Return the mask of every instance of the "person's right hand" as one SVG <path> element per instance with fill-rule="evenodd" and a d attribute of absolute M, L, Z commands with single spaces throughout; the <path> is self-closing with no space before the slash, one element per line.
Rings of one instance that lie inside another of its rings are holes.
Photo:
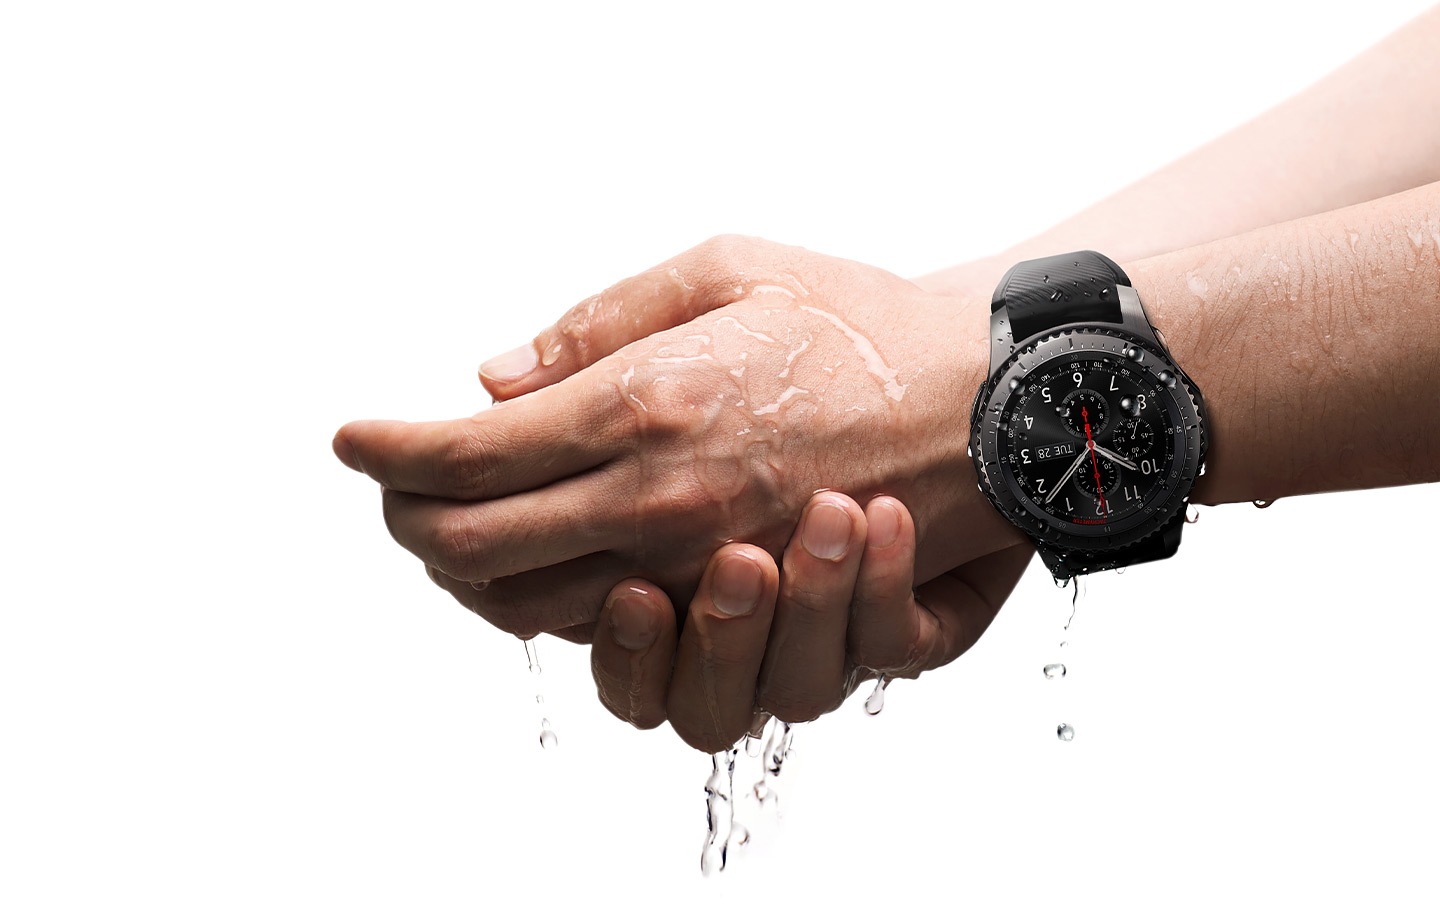
<path fill-rule="evenodd" d="M 972 646 L 988 626 L 1034 553 L 1028 545 L 1013 546 L 979 558 L 914 590 L 915 528 L 908 510 L 895 498 L 875 497 L 864 509 L 844 494 L 823 491 L 811 499 L 782 557 L 783 572 L 765 550 L 750 544 L 726 544 L 714 553 L 678 634 L 676 613 L 661 587 L 642 579 L 625 579 L 611 590 L 593 632 L 592 669 L 601 702 L 617 717 L 640 728 L 652 728 L 667 720 L 684 742 L 706 753 L 726 749 L 751 730 L 762 712 L 786 722 L 808 721 L 837 708 L 862 681 L 883 674 L 888 678 L 911 677 L 950 662 Z"/>
<path fill-rule="evenodd" d="M 917 579 L 928 580 L 957 565 L 1023 541 L 1023 536 L 980 495 L 967 451 L 969 405 L 984 374 L 988 314 L 980 301 L 943 297 L 877 268 L 755 239 L 721 238 L 688 252 L 576 310 L 590 317 L 585 334 L 566 336 L 555 365 L 573 349 L 578 367 L 617 343 L 625 346 L 556 383 L 465 419 L 414 424 L 389 421 L 351 422 L 333 442 L 338 458 L 382 484 L 385 521 L 398 542 L 437 570 L 436 582 L 497 627 L 524 636 L 592 621 L 605 594 L 618 578 L 641 575 L 688 602 L 714 549 L 728 540 L 750 541 L 778 556 L 812 492 L 827 486 L 866 499 L 883 493 L 903 498 L 915 512 Z M 685 323 L 653 332 L 675 318 Z"/>

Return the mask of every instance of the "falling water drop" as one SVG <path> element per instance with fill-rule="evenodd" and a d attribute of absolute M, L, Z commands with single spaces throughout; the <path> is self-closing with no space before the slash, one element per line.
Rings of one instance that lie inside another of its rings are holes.
<path fill-rule="evenodd" d="M 1073 740 L 1075 733 L 1073 727 L 1067 723 L 1060 723 L 1057 727 L 1056 731 L 1057 737 L 1060 741 L 1069 742 Z"/>
<path fill-rule="evenodd" d="M 865 711 L 872 716 L 878 715 L 883 710 L 885 703 L 885 691 L 890 680 L 883 674 L 877 680 L 875 687 L 867 698 L 864 704 Z"/>
<path fill-rule="evenodd" d="M 1199 513 L 1198 508 L 1192 505 L 1187 510 L 1185 518 L 1185 522 L 1188 524 L 1194 524 L 1198 522 L 1199 518 Z"/>
<path fill-rule="evenodd" d="M 1044 666 L 1042 670 L 1046 679 L 1055 679 L 1065 677 L 1067 672 L 1065 664 L 1053 663 Z"/>
<path fill-rule="evenodd" d="M 732 793 L 736 751 L 732 748 L 712 754 L 713 772 L 705 784 L 706 800 L 707 834 L 702 850 L 701 865 L 702 873 L 707 876 L 715 872 L 724 870 L 729 846 L 734 830 Z"/>
<path fill-rule="evenodd" d="M 1271 506 L 1272 506 L 1275 501 L 1274 499 L 1268 500 L 1258 499 L 1251 502 L 1257 509 L 1266 509 Z"/>
<path fill-rule="evenodd" d="M 542 717 L 540 721 L 539 743 L 543 749 L 555 748 L 558 744 L 558 739 L 548 718 Z M 538 678 L 542 671 L 534 638 L 523 640 L 525 648 L 528 666 L 531 673 Z M 538 691 L 538 681 L 535 703 L 542 708 L 545 702 L 543 693 Z"/>

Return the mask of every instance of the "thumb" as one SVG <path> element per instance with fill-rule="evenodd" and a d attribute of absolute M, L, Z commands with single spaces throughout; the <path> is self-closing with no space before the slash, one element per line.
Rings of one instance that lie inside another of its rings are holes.
<path fill-rule="evenodd" d="M 744 289 L 734 278 L 739 266 L 768 253 L 766 242 L 724 235 L 704 243 L 672 259 L 621 282 L 577 304 L 530 343 L 484 362 L 478 371 L 482 385 L 496 400 L 506 400 L 554 384 L 625 346 L 648 336 L 686 323 L 703 314 L 744 297 Z"/>

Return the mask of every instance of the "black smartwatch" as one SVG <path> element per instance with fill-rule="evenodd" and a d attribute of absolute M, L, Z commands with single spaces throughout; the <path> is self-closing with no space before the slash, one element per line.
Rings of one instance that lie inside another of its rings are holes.
<path fill-rule="evenodd" d="M 990 375 L 978 390 L 972 410 L 970 448 L 981 490 L 1000 512 L 1031 539 L 1056 580 L 1169 557 L 1177 551 L 1192 487 L 1203 471 L 1207 445 L 1204 403 L 1199 390 L 1174 361 L 1124 272 L 1111 259 L 1090 250 L 1020 262 L 1002 277 L 992 299 Z"/>

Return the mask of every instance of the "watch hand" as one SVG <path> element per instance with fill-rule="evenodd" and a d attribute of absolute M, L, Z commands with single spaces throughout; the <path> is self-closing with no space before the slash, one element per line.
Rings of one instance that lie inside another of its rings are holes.
<path fill-rule="evenodd" d="M 1096 486 L 1096 492 L 1100 502 L 1102 514 L 1108 522 L 1108 509 L 1105 502 L 1100 472 L 1098 468 L 1098 460 L 1095 455 L 1096 445 L 1093 439 L 1088 419 L 1088 409 L 1082 406 L 1082 417 L 1086 434 L 1088 448 L 1090 453 Z"/>
<path fill-rule="evenodd" d="M 1094 447 L 1095 452 L 1104 457 L 1124 467 L 1133 471 L 1138 471 L 1138 466 L 1121 456 L 1097 444 Z"/>
<path fill-rule="evenodd" d="M 1045 499 L 1044 503 L 1049 504 L 1055 497 L 1072 476 L 1084 462 L 1088 450 L 1082 450 L 1064 474 L 1058 481 L 1050 493 Z"/>

